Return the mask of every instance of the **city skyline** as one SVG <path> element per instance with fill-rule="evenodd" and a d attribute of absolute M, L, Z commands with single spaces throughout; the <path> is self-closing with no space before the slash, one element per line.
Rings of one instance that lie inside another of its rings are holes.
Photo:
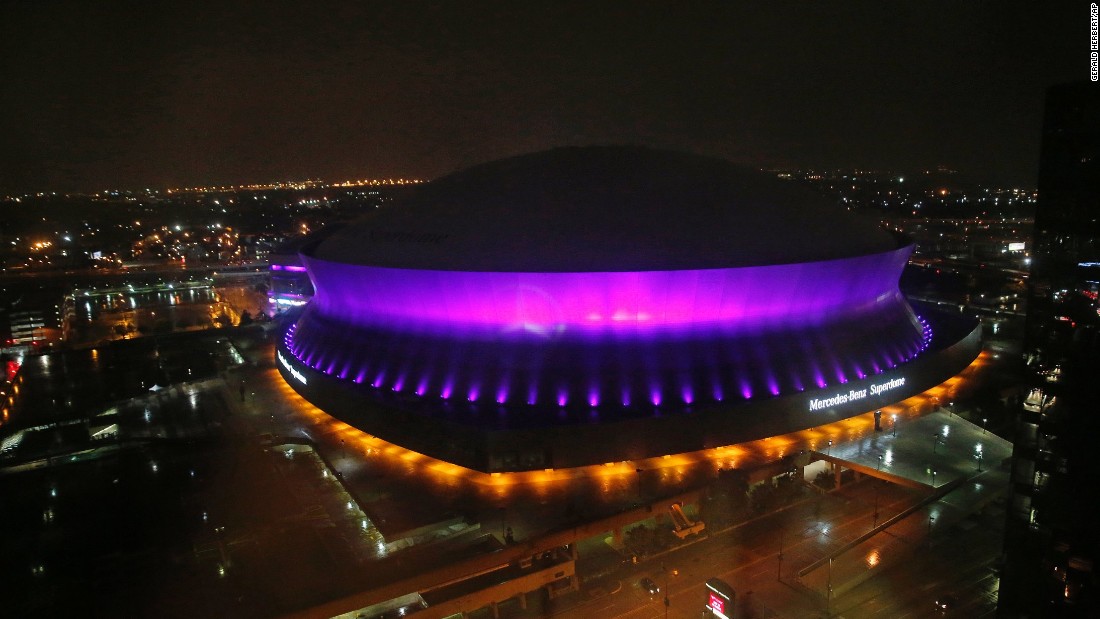
<path fill-rule="evenodd" d="M 0 191 L 10 193 L 233 184 L 283 178 L 435 177 L 497 157 L 565 145 L 640 144 L 717 156 L 755 167 L 788 167 L 934 169 L 938 164 L 968 171 L 984 181 L 1033 186 L 1043 92 L 1048 85 L 1087 76 L 1088 3 L 1061 6 L 925 4 L 901 8 L 854 2 L 838 6 L 784 5 L 763 11 L 741 6 L 706 6 L 672 10 L 655 5 L 510 7 L 490 5 L 322 6 L 308 10 L 277 1 L 256 12 L 235 3 L 214 8 L 28 5 L 10 8 L 3 27 L 8 95 L 0 101 L 0 128 L 9 140 L 0 160 Z"/>

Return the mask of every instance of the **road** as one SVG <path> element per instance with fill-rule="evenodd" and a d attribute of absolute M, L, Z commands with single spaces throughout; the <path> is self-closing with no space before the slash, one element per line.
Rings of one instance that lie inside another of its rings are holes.
<path fill-rule="evenodd" d="M 815 618 L 827 616 L 825 596 L 798 582 L 797 571 L 869 530 L 873 523 L 875 481 L 865 480 L 829 495 L 762 518 L 636 566 L 628 565 L 607 578 L 587 583 L 577 595 L 541 604 L 531 603 L 525 611 L 511 601 L 498 607 L 504 618 L 553 617 L 564 619 L 586 619 L 595 616 L 617 619 L 660 619 L 666 617 L 663 593 L 668 592 L 668 619 L 693 619 L 701 615 L 706 601 L 705 580 L 718 576 L 733 586 L 737 594 L 732 619 L 776 617 Z M 890 529 L 873 537 L 871 553 L 857 546 L 855 560 L 872 562 L 883 567 L 875 576 L 835 597 L 828 605 L 831 616 L 850 618 L 938 617 L 945 616 L 974 617 L 993 616 L 998 580 L 993 568 L 1001 546 L 1003 511 L 995 505 L 928 536 L 923 510 L 899 524 L 897 534 Z M 879 513 L 885 519 L 920 500 L 924 493 L 892 486 L 880 486 Z M 950 594 L 956 598 L 959 606 L 942 615 L 935 610 L 934 602 Z M 639 580 L 648 575 L 664 590 L 653 596 L 640 587 Z M 783 551 L 782 581 L 778 581 L 780 543 Z M 482 609 L 473 619 L 489 619 L 491 613 Z M 934 502 L 929 509 L 945 509 Z"/>
<path fill-rule="evenodd" d="M 525 610 L 514 599 L 497 607 L 502 618 L 555 617 L 586 619 L 594 615 L 621 619 L 693 618 L 704 609 L 704 581 L 715 576 L 725 579 L 739 592 L 733 619 L 775 616 L 798 618 L 823 617 L 827 611 L 825 597 L 808 577 L 804 585 L 795 578 L 797 571 L 871 530 L 877 487 L 880 522 L 925 498 L 927 490 L 905 489 L 869 479 L 768 516 L 641 564 L 624 566 L 606 578 L 585 582 L 581 591 L 546 603 L 530 596 Z M 444 503 L 488 504 L 490 515 L 484 522 L 501 522 L 516 528 L 517 537 L 528 537 L 519 524 L 528 518 L 520 511 L 543 510 L 543 517 L 560 518 L 564 503 L 598 494 L 637 496 L 635 476 L 554 481 L 527 487 L 476 484 L 450 471 L 417 466 L 413 457 L 344 426 L 301 402 L 279 379 L 268 356 L 269 346 L 263 344 L 245 354 L 254 358 L 248 383 L 258 390 L 247 395 L 247 409 L 263 411 L 274 432 L 307 435 L 329 454 L 350 484 L 366 483 L 380 493 L 399 498 L 417 486 L 417 496 Z M 997 585 L 989 570 L 1000 549 L 1000 523 L 996 516 L 985 516 L 981 524 L 964 530 L 951 522 L 966 518 L 955 504 L 936 502 L 867 542 L 875 548 L 868 552 L 862 544 L 840 558 L 840 562 L 867 561 L 877 568 L 875 577 L 837 594 L 828 605 L 835 617 L 933 617 L 933 601 L 944 594 L 955 593 L 971 617 L 987 613 Z M 652 596 L 637 585 L 642 576 L 649 576 L 669 592 L 667 612 L 663 595 Z M 926 535 L 928 514 L 937 514 L 938 522 L 930 543 Z M 783 549 L 782 581 L 777 580 L 779 548 Z M 488 608 L 470 614 L 479 619 L 493 617 Z M 981 538 L 982 544 L 970 544 L 970 536 Z M 492 507 L 494 500 L 508 508 Z"/>

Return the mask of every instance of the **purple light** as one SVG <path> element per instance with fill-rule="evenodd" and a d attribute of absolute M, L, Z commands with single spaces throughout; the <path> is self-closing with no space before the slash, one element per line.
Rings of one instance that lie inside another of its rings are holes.
<path fill-rule="evenodd" d="M 273 271 L 282 271 L 282 270 L 294 272 L 303 272 L 307 271 L 306 267 L 302 266 L 290 265 L 282 265 L 272 264 L 269 268 Z"/>
<path fill-rule="evenodd" d="M 412 389 L 421 397 L 438 386 L 441 398 L 461 397 L 487 405 L 525 402 L 531 406 L 556 402 L 559 408 L 598 408 L 618 392 L 623 407 L 646 399 L 656 407 L 692 406 L 710 394 L 716 402 L 733 393 L 746 399 L 826 388 L 826 374 L 841 384 L 896 366 L 892 359 L 908 359 L 927 350 L 932 334 L 924 320 L 916 318 L 895 285 L 909 247 L 882 254 L 816 263 L 726 269 L 620 273 L 479 273 L 405 270 L 337 264 L 304 257 L 319 294 L 285 336 L 286 350 L 305 365 L 361 384 L 372 376 L 375 388 Z"/>
<path fill-rule="evenodd" d="M 655 390 L 651 392 L 651 396 L 650 401 L 655 406 L 660 406 L 662 400 L 662 396 L 660 390 Z"/>
<path fill-rule="evenodd" d="M 889 252 L 844 259 L 808 263 L 721 269 L 630 272 L 537 273 L 525 272 L 469 272 L 398 269 L 335 263 L 303 255 L 316 291 L 311 306 L 323 316 L 348 323 L 447 332 L 472 328 L 517 337 L 546 337 L 564 333 L 609 332 L 633 333 L 703 329 L 744 330 L 815 324 L 860 308 L 864 310 L 903 302 L 897 288 L 898 277 L 913 248 L 907 246 Z"/>
<path fill-rule="evenodd" d="M 778 383 L 773 375 L 769 374 L 767 378 L 768 389 L 769 393 L 774 396 L 780 394 Z"/>

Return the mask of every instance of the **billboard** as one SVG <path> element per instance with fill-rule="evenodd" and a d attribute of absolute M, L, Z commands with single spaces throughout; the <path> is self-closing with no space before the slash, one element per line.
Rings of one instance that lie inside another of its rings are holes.
<path fill-rule="evenodd" d="M 728 619 L 733 611 L 733 604 L 735 593 L 733 589 L 729 584 L 718 578 L 711 578 L 706 583 L 707 603 L 706 608 L 720 619 Z"/>

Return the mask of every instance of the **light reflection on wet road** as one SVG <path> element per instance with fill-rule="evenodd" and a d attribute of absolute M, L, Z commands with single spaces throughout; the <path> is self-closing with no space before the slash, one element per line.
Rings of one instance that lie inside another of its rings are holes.
<path fill-rule="evenodd" d="M 634 461 L 559 470 L 488 474 L 443 462 L 387 442 L 329 416 L 297 394 L 274 368 L 272 346 L 266 345 L 250 351 L 260 367 L 245 370 L 255 398 L 255 409 L 272 414 L 273 431 L 312 438 L 351 484 L 371 494 L 387 494 L 395 503 L 434 502 L 441 508 L 478 515 L 490 530 L 503 519 L 519 539 L 557 525 L 617 511 L 634 503 L 704 485 L 715 478 L 719 469 L 752 468 L 803 450 L 825 450 L 830 439 L 834 445 L 862 438 L 873 432 L 873 412 L 793 433 L 720 448 Z M 951 400 L 989 360 L 985 352 L 961 374 L 932 389 L 884 409 L 883 423 L 888 431 L 894 415 L 903 423 Z"/>

